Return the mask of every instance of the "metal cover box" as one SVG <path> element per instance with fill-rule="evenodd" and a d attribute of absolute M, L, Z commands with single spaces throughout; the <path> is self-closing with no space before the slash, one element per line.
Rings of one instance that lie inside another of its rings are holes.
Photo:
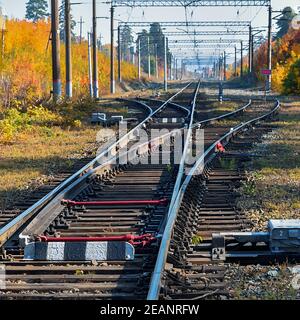
<path fill-rule="evenodd" d="M 270 237 L 270 250 L 274 253 L 283 253 L 285 252 L 300 253 L 300 219 L 293 219 L 289 220 L 269 220 L 268 226 Z"/>

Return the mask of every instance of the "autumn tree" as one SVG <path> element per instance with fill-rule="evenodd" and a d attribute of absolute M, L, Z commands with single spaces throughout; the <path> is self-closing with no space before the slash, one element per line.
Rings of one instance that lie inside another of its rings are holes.
<path fill-rule="evenodd" d="M 276 39 L 282 38 L 285 34 L 286 35 L 289 29 L 290 25 L 291 22 L 296 15 L 295 11 L 290 7 L 285 7 L 282 12 L 282 16 L 278 19 L 277 24 L 278 29 L 279 29 L 276 36 Z"/>
<path fill-rule="evenodd" d="M 300 94 L 300 57 L 290 68 L 290 69 L 286 78 L 283 82 L 284 93 L 287 94 L 292 94 L 290 93 L 296 94 Z"/>
<path fill-rule="evenodd" d="M 47 0 L 29 0 L 26 4 L 26 19 L 36 22 L 49 16 L 48 11 L 48 5 Z"/>

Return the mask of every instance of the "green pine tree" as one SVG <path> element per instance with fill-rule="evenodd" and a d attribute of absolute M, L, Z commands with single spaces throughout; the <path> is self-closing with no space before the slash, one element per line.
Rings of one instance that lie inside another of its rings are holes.
<path fill-rule="evenodd" d="M 64 43 L 65 41 L 65 2 L 66 1 L 62 0 L 62 3 L 60 7 L 59 8 L 59 22 L 60 38 Z M 75 34 L 74 30 L 76 26 L 76 22 L 74 19 L 73 15 L 71 13 L 71 35 L 73 39 L 75 38 Z"/>
<path fill-rule="evenodd" d="M 139 34 L 140 42 L 140 47 L 141 63 L 142 69 L 146 72 L 148 72 L 148 38 L 149 34 L 148 34 L 147 30 L 143 29 L 141 33 Z"/>
<path fill-rule="evenodd" d="M 152 45 L 153 44 L 151 48 L 151 53 L 154 57 L 156 52 L 155 52 L 157 47 L 157 52 L 159 63 L 159 64 L 162 68 L 163 64 L 164 58 L 164 34 L 160 24 L 156 22 L 150 25 L 150 30 L 149 32 L 150 36 Z M 167 54 L 168 64 L 170 64 L 172 55 L 171 54 L 171 53 L 168 47 L 167 50 Z"/>
<path fill-rule="evenodd" d="M 49 16 L 48 9 L 48 5 L 47 0 L 29 0 L 26 4 L 26 19 L 31 20 L 34 22 L 36 22 Z"/>
<path fill-rule="evenodd" d="M 122 28 L 121 33 L 121 47 L 122 59 L 126 61 L 130 61 L 130 47 L 132 46 L 133 42 L 132 30 L 131 29 L 128 25 L 126 25 Z"/>
<path fill-rule="evenodd" d="M 152 42 L 154 45 L 152 49 L 152 53 L 154 56 L 155 52 L 155 43 L 157 46 L 157 52 L 158 56 L 161 61 L 164 59 L 164 35 L 161 27 L 159 23 L 152 23 L 150 26 L 150 31 L 149 31 Z"/>

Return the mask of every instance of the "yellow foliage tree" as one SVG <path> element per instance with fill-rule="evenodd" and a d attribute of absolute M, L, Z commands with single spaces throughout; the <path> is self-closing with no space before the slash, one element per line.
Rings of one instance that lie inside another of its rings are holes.
<path fill-rule="evenodd" d="M 26 101 L 37 97 L 40 98 L 49 95 L 52 85 L 51 60 L 51 42 L 49 39 L 51 26 L 49 20 L 44 21 L 42 20 L 35 23 L 24 20 L 20 20 L 12 19 L 7 22 L 7 31 L 5 39 L 5 51 L 3 63 L 1 70 L 3 82 L 0 90 L 0 94 L 5 104 L 9 105 L 12 99 L 17 99 L 22 101 Z M 75 95 L 84 95 L 88 93 L 88 59 L 87 42 L 83 40 L 82 44 L 72 43 L 73 73 L 74 91 Z M 109 59 L 104 53 L 99 52 L 98 56 L 99 76 L 99 88 L 101 95 L 109 92 L 109 84 L 110 64 Z M 131 80 L 137 77 L 137 68 L 131 64 L 123 62 L 122 67 L 122 78 L 125 80 Z M 65 70 L 65 48 L 63 44 L 61 46 L 61 59 L 62 81 L 64 88 Z"/>

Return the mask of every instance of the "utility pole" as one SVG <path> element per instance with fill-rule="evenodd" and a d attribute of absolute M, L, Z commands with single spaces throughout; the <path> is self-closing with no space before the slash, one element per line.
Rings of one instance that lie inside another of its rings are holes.
<path fill-rule="evenodd" d="M 71 47 L 71 34 L 70 9 L 70 0 L 65 0 L 65 39 L 66 63 L 66 98 L 72 98 L 72 66 Z"/>
<path fill-rule="evenodd" d="M 132 47 L 130 48 L 131 54 L 131 62 L 134 66 L 135 64 L 135 58 L 134 47 Z"/>
<path fill-rule="evenodd" d="M 178 60 L 176 57 L 175 62 L 175 79 L 178 80 Z"/>
<path fill-rule="evenodd" d="M 122 61 L 121 52 L 121 27 L 119 24 L 118 29 L 118 81 L 120 84 L 122 80 L 121 75 L 121 59 Z"/>
<path fill-rule="evenodd" d="M 3 14 L 2 16 L 2 10 L 0 6 L 0 23 L 1 41 L 0 39 L 1 46 L 0 51 L 1 49 L 0 58 L 0 69 L 1 67 L 0 76 L 2 77 L 2 68 L 4 61 L 5 45 L 5 41 L 6 23 L 6 18 Z"/>
<path fill-rule="evenodd" d="M 155 45 L 155 62 L 156 76 L 157 80 L 159 77 L 158 62 L 158 51 L 157 42 Z"/>
<path fill-rule="evenodd" d="M 219 79 L 221 82 L 222 78 L 221 70 L 222 66 L 222 58 L 220 55 L 219 59 L 218 68 L 219 72 L 218 77 L 219 75 Z"/>
<path fill-rule="evenodd" d="M 5 24 L 5 20 L 4 19 L 6 18 L 0 16 L 0 23 L 2 18 L 3 18 L 2 25 L 0 25 L 1 31 L 1 56 L 0 65 L 2 68 L 2 65 L 4 62 L 5 43 L 5 32 L 6 32 L 5 28 L 6 28 Z M 1 13 L 1 7 L 0 9 L 0 15 Z"/>
<path fill-rule="evenodd" d="M 115 92 L 115 83 L 114 66 L 114 59 L 115 61 L 114 52 L 114 8 L 115 7 L 111 6 L 111 62 L 110 60 L 111 64 L 110 72 L 111 80 L 111 86 L 110 90 L 111 94 L 114 94 Z"/>
<path fill-rule="evenodd" d="M 99 97 L 98 77 L 98 71 L 97 48 L 97 25 L 96 6 L 96 0 L 93 0 L 93 34 L 92 38 L 93 52 L 93 93 L 94 99 L 98 99 Z"/>
<path fill-rule="evenodd" d="M 167 73 L 167 67 L 168 69 L 167 64 L 167 38 L 168 37 L 164 36 L 164 91 L 167 91 L 168 90 Z"/>
<path fill-rule="evenodd" d="M 234 75 L 236 78 L 237 74 L 237 49 L 235 45 L 235 57 L 234 68 L 235 72 L 234 70 Z"/>
<path fill-rule="evenodd" d="M 173 80 L 174 66 L 174 60 L 172 55 L 170 55 L 170 80 Z"/>
<path fill-rule="evenodd" d="M 89 83 L 89 89 L 91 99 L 93 96 L 93 86 L 92 73 L 92 69 L 91 52 L 91 41 L 92 35 L 89 31 L 88 33 L 88 65 Z"/>
<path fill-rule="evenodd" d="M 251 47 L 252 37 L 252 27 L 250 23 L 249 30 L 249 49 L 248 64 L 249 68 L 248 66 L 248 75 L 250 76 L 252 68 L 252 59 L 251 61 L 252 55 L 251 49 L 252 45 Z"/>
<path fill-rule="evenodd" d="M 99 38 L 99 44 L 97 43 L 98 50 L 101 52 L 103 52 L 103 48 L 102 43 L 103 36 L 101 34 L 100 32 L 99 36 L 98 40 Z"/>
<path fill-rule="evenodd" d="M 251 67 L 251 73 L 253 76 L 254 68 L 254 35 L 252 35 L 251 40 L 251 62 L 252 60 Z"/>
<path fill-rule="evenodd" d="M 269 11 L 268 28 L 268 55 L 267 60 L 268 68 L 271 72 L 272 68 L 272 6 L 269 6 L 268 13 Z M 272 78 L 271 74 L 267 76 L 267 83 L 266 87 L 267 91 L 271 90 L 271 82 Z"/>
<path fill-rule="evenodd" d="M 169 67 L 168 63 L 169 65 L 168 54 L 169 49 L 168 51 L 169 45 L 169 40 L 166 36 L 166 76 L 168 81 L 168 75 Z"/>
<path fill-rule="evenodd" d="M 184 64 L 182 58 L 181 61 L 181 76 L 180 80 L 182 80 L 184 75 Z"/>
<path fill-rule="evenodd" d="M 241 41 L 241 64 L 240 77 L 243 78 L 243 41 Z"/>
<path fill-rule="evenodd" d="M 167 79 L 172 80 L 172 56 L 171 55 L 167 55 L 169 56 L 169 64 L 168 62 L 169 70 L 169 78 Z"/>
<path fill-rule="evenodd" d="M 5 41 L 5 31 L 4 27 L 2 27 L 1 32 L 1 64 L 3 63 L 4 57 Z"/>
<path fill-rule="evenodd" d="M 147 39 L 147 43 L 148 57 L 148 77 L 150 80 L 151 74 L 151 64 L 150 49 L 150 38 L 148 35 Z"/>
<path fill-rule="evenodd" d="M 138 78 L 140 81 L 141 77 L 141 47 L 140 36 L 138 36 L 138 49 L 137 47 L 138 51 Z"/>
<path fill-rule="evenodd" d="M 226 74 L 226 51 L 224 51 L 224 81 L 228 80 L 227 79 Z"/>
<path fill-rule="evenodd" d="M 82 43 L 82 39 L 83 29 L 83 22 L 84 24 L 83 19 L 81 15 L 80 19 L 80 23 L 79 21 L 80 25 L 80 45 Z"/>
<path fill-rule="evenodd" d="M 59 17 L 58 0 L 51 0 L 51 28 L 52 50 L 52 66 L 53 88 L 53 98 L 54 102 L 58 102 L 57 101 L 61 96 L 61 80 L 60 57 L 60 42 L 58 28 L 59 30 Z"/>
<path fill-rule="evenodd" d="M 215 73 L 216 63 L 214 59 L 214 61 L 212 69 L 212 74 L 214 77 Z"/>

